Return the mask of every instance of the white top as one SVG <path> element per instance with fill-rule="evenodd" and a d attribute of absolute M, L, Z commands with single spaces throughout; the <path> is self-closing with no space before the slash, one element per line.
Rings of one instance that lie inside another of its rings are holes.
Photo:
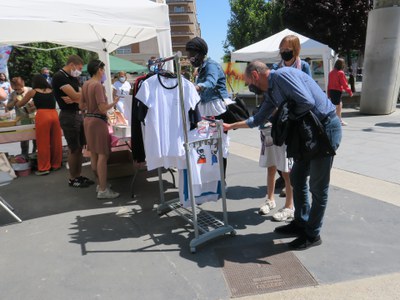
<path fill-rule="evenodd" d="M 197 204 L 201 204 L 210 201 L 216 201 L 219 199 L 221 191 L 221 177 L 220 168 L 219 153 L 220 149 L 218 147 L 217 132 L 215 132 L 215 127 L 202 127 L 189 132 L 189 142 L 191 142 L 190 146 L 189 155 L 191 166 L 192 180 L 192 184 L 195 202 Z M 181 204 L 185 207 L 190 207 L 189 194 L 188 190 L 189 190 L 187 174 L 187 169 L 179 170 L 179 195 Z M 226 134 L 222 134 L 222 150 L 223 157 L 226 157 L 228 153 L 228 138 Z M 207 143 L 192 143 L 192 142 L 204 139 L 210 139 Z M 215 139 L 211 139 L 209 138 L 215 137 Z"/>
<path fill-rule="evenodd" d="M 185 160 L 184 139 L 184 130 L 189 131 L 190 127 L 189 121 L 187 124 L 187 128 L 183 128 L 181 108 L 179 97 L 179 90 L 177 84 L 177 79 L 154 75 L 143 82 L 136 96 L 148 109 L 145 119 L 145 123 L 143 135 L 144 147 L 146 155 L 147 168 L 150 170 L 160 167 L 177 167 L 180 163 Z M 196 104 L 201 100 L 193 84 L 189 81 L 182 77 L 183 94 L 186 119 L 188 120 L 188 113 L 190 109 L 195 109 Z M 169 90 L 161 85 L 159 79 L 161 80 L 163 85 L 167 87 L 176 87 Z"/>
<path fill-rule="evenodd" d="M 9 90 L 11 85 L 10 84 L 8 81 L 3 81 L 5 82 L 0 82 L 0 87 L 3 88 L 7 95 L 8 98 L 9 95 Z M 7 102 L 7 99 L 6 100 Z"/>
<path fill-rule="evenodd" d="M 218 116 L 222 114 L 226 111 L 226 106 L 224 102 L 220 99 L 216 99 L 218 100 L 203 103 L 202 101 L 199 105 L 199 111 L 202 117 L 203 116 Z"/>
<path fill-rule="evenodd" d="M 129 82 L 125 80 L 124 84 L 123 82 L 122 84 L 118 79 L 113 85 L 116 91 L 116 95 L 120 98 L 116 105 L 117 109 L 123 114 L 125 118 L 128 122 L 128 125 L 131 125 L 132 103 L 132 97 L 133 96 L 129 95 L 131 88 L 131 86 Z"/>
<path fill-rule="evenodd" d="M 292 168 L 293 162 L 291 158 L 287 158 L 286 153 L 286 149 L 287 147 L 284 143 L 281 147 L 273 144 L 273 140 L 271 136 L 271 125 L 269 122 L 268 126 L 260 130 L 261 144 L 261 148 L 259 162 L 259 166 L 266 168 L 274 166 L 280 171 L 285 172 L 290 172 L 291 168 Z"/>

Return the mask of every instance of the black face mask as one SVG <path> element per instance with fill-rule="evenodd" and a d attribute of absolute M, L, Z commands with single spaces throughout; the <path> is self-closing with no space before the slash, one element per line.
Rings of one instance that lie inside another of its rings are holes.
<path fill-rule="evenodd" d="M 263 91 L 253 84 L 250 84 L 248 87 L 250 92 L 257 94 L 255 95 L 259 95 L 263 94 Z"/>
<path fill-rule="evenodd" d="M 190 59 L 189 59 L 192 66 L 196 68 L 201 66 L 203 62 L 203 56 L 202 56 L 198 54 L 194 55 L 196 56 L 190 57 Z"/>
<path fill-rule="evenodd" d="M 293 52 L 292 50 L 290 51 L 280 53 L 281 57 L 284 61 L 289 61 L 294 57 Z"/>

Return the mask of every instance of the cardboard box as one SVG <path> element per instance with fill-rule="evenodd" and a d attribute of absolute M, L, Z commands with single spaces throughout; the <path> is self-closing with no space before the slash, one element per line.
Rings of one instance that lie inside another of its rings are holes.
<path fill-rule="evenodd" d="M 123 138 L 126 137 L 130 137 L 131 133 L 131 128 L 130 126 L 120 125 L 113 125 L 113 135 L 117 137 Z"/>
<path fill-rule="evenodd" d="M 108 179 L 118 178 L 130 176 L 133 176 L 135 170 L 134 169 L 132 154 L 129 150 L 121 150 L 123 151 L 119 151 L 111 152 L 108 162 L 108 170 L 107 174 Z"/>

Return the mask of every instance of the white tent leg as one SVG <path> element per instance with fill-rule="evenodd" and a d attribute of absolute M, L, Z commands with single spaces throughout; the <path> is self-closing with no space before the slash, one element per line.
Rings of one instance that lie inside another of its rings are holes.
<path fill-rule="evenodd" d="M 172 55 L 172 43 L 171 38 L 169 38 L 171 34 L 169 29 L 167 30 L 158 30 L 157 33 L 157 39 L 160 57 L 168 57 Z M 165 63 L 164 69 L 174 72 L 173 60 L 170 60 Z"/>
<path fill-rule="evenodd" d="M 97 52 L 99 56 L 99 59 L 105 64 L 105 68 L 107 73 L 107 79 L 105 83 L 104 84 L 106 90 L 107 100 L 108 98 L 108 103 L 110 103 L 113 101 L 112 90 L 112 85 L 111 81 L 112 79 L 111 74 L 111 70 L 109 57 L 109 53 L 103 50 L 101 50 Z"/>

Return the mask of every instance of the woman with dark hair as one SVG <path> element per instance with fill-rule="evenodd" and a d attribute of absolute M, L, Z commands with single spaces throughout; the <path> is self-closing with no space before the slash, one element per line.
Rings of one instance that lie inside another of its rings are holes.
<path fill-rule="evenodd" d="M 197 74 L 195 82 L 195 87 L 200 97 L 200 101 L 198 107 L 200 113 L 202 117 L 209 117 L 217 119 L 224 119 L 224 114 L 226 111 L 226 106 L 233 103 L 228 93 L 226 85 L 226 78 L 221 65 L 207 56 L 208 52 L 208 46 L 205 40 L 199 37 L 195 37 L 186 43 L 186 49 L 190 63 L 196 70 Z M 227 158 L 223 158 L 224 170 L 224 175 L 226 178 Z"/>
<path fill-rule="evenodd" d="M 87 111 L 84 121 L 84 129 L 87 142 L 87 147 L 91 154 L 91 167 L 98 183 L 96 190 L 98 199 L 110 199 L 117 198 L 119 194 L 111 189 L 107 182 L 107 161 L 111 151 L 111 138 L 109 134 L 107 120 L 107 111 L 115 106 L 119 100 L 118 96 L 114 98 L 112 103 L 108 103 L 104 86 L 102 85 L 106 80 L 105 64 L 99 60 L 92 60 L 88 65 L 87 70 L 91 77 L 88 81 L 85 82 L 82 88 L 82 93 L 79 107 L 81 110 L 86 109 Z"/>
<path fill-rule="evenodd" d="M 352 97 L 353 94 L 351 88 L 349 87 L 343 70 L 345 66 L 345 62 L 343 58 L 339 58 L 335 63 L 334 68 L 329 74 L 328 81 L 328 96 L 332 102 L 336 107 L 336 112 L 341 122 L 342 126 L 348 125 L 345 121 L 343 121 L 341 117 L 342 109 L 342 100 L 341 98 L 343 90 L 344 90 Z"/>
<path fill-rule="evenodd" d="M 0 73 L 0 87 L 4 89 L 4 90 L 7 94 L 7 97 L 12 91 L 12 90 L 10 82 L 9 82 L 5 73 Z"/>
<path fill-rule="evenodd" d="M 50 170 L 57 170 L 61 168 L 62 158 L 62 134 L 57 111 L 56 110 L 56 101 L 51 87 L 44 77 L 39 74 L 33 77 L 32 82 L 32 89 L 26 93 L 22 100 L 16 103 L 16 107 L 21 107 L 27 103 L 32 98 L 37 110 L 35 118 L 35 124 L 38 158 L 38 170 L 35 174 L 40 176 L 49 174 Z"/>

